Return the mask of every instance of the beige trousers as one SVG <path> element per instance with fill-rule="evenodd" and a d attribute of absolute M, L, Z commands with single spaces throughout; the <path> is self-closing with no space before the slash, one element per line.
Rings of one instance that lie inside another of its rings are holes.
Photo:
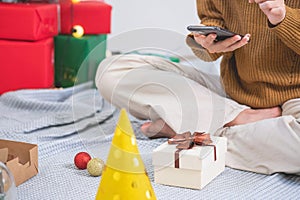
<path fill-rule="evenodd" d="M 141 119 L 146 119 L 155 120 L 161 118 L 177 133 L 181 133 L 185 131 L 205 131 L 217 136 L 227 137 L 228 141 L 228 151 L 226 155 L 226 165 L 233 168 L 267 174 L 271 174 L 276 172 L 295 173 L 300 173 L 300 99 L 294 99 L 287 102 L 282 106 L 283 112 L 281 117 L 258 121 L 258 122 L 224 128 L 223 125 L 233 120 L 240 112 L 250 107 L 240 104 L 226 97 L 218 76 L 214 75 L 206 74 L 192 67 L 174 63 L 158 57 L 135 55 L 119 55 L 106 58 L 99 66 L 96 77 L 96 84 L 102 96 L 118 108 L 125 108 L 134 116 Z"/>

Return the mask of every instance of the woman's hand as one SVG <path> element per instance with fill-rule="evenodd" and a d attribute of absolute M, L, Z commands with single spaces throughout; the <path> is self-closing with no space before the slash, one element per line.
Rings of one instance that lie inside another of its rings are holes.
<path fill-rule="evenodd" d="M 250 39 L 250 34 L 246 34 L 243 38 L 239 35 L 236 35 L 230 38 L 220 41 L 215 42 L 216 36 L 217 38 L 216 34 L 210 34 L 206 36 L 194 33 L 194 37 L 195 41 L 203 47 L 208 50 L 209 53 L 215 53 L 228 52 L 233 51 L 247 44 Z"/>
<path fill-rule="evenodd" d="M 258 4 L 260 8 L 267 17 L 270 23 L 274 25 L 276 25 L 283 21 L 283 18 L 284 20 L 286 14 L 286 10 L 284 0 L 249 0 L 249 3 L 256 3 Z"/>

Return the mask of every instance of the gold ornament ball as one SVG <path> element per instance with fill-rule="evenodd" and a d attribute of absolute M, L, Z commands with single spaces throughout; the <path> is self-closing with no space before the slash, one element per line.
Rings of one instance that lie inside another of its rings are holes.
<path fill-rule="evenodd" d="M 94 158 L 90 160 L 87 165 L 87 169 L 90 175 L 93 176 L 100 176 L 102 173 L 103 169 L 105 165 L 104 161 L 98 158 Z"/>
<path fill-rule="evenodd" d="M 84 35 L 84 31 L 83 27 L 79 25 L 75 25 L 74 27 L 73 25 L 72 32 L 72 36 L 76 38 L 79 38 L 83 36 Z"/>

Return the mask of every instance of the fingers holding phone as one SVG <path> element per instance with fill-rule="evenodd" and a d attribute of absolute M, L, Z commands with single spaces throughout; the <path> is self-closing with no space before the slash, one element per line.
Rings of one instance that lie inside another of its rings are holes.
<path fill-rule="evenodd" d="M 229 52 L 237 49 L 240 48 L 248 43 L 250 39 L 250 34 L 246 34 L 243 38 L 241 36 L 237 35 L 231 37 L 227 39 L 220 41 L 215 42 L 216 36 L 216 34 L 210 34 L 206 36 L 198 34 L 194 34 L 194 38 L 196 42 L 206 49 L 211 53 Z"/>
<path fill-rule="evenodd" d="M 203 47 L 207 49 L 210 53 L 216 53 L 233 51 L 247 44 L 250 40 L 250 34 L 243 35 L 237 34 L 235 33 L 219 27 L 214 27 L 199 25 L 201 26 L 189 26 L 188 29 L 189 30 L 193 33 L 195 41 Z"/>

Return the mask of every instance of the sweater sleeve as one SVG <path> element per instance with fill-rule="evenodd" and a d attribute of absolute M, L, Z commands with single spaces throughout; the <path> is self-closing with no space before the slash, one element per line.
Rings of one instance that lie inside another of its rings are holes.
<path fill-rule="evenodd" d="M 286 45 L 299 55 L 300 55 L 300 9 L 296 9 L 286 6 L 286 15 L 284 20 L 278 25 L 270 28 Z"/>
<path fill-rule="evenodd" d="M 201 24 L 203 24 L 209 26 L 216 26 L 225 28 L 224 27 L 224 21 L 221 14 L 216 7 L 214 1 L 216 0 L 197 0 L 197 10 L 200 21 L 201 19 Z M 210 53 L 204 48 L 195 41 L 193 36 L 194 35 L 190 34 L 186 37 L 186 42 L 187 44 L 192 50 L 195 55 L 201 59 L 208 62 L 216 60 L 224 54 L 222 53 Z"/>

